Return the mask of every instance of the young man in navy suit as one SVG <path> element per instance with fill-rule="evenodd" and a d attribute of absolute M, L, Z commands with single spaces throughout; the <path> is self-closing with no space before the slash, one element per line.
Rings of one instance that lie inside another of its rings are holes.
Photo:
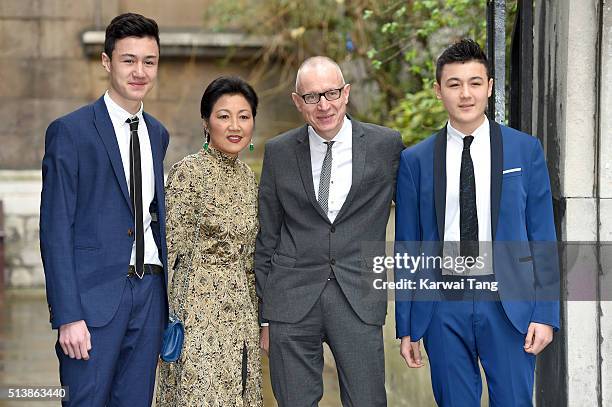
<path fill-rule="evenodd" d="M 485 54 L 473 40 L 463 40 L 446 49 L 437 62 L 435 91 L 448 113 L 448 123 L 441 131 L 402 153 L 397 180 L 396 219 L 396 251 L 418 256 L 422 253 L 438 255 L 456 254 L 455 265 L 468 263 L 470 267 L 442 266 L 426 266 L 410 271 L 396 269 L 396 279 L 407 278 L 415 283 L 411 292 L 396 292 L 396 319 L 397 335 L 401 340 L 401 354 L 410 368 L 423 367 L 419 342 L 423 338 L 429 359 L 434 396 L 439 406 L 479 406 L 482 388 L 479 360 L 486 373 L 491 406 L 526 406 L 532 404 L 535 358 L 552 340 L 553 330 L 559 328 L 558 273 L 555 245 L 556 239 L 549 179 L 542 147 L 536 138 L 496 123 L 486 117 L 485 112 L 493 85 Z"/>
<path fill-rule="evenodd" d="M 155 83 L 159 60 L 159 35 L 156 21 L 129 12 L 114 18 L 107 28 L 102 63 L 109 76 L 109 89 L 96 101 L 52 122 L 46 132 L 40 223 L 40 239 L 51 325 L 59 331 L 56 352 L 59 360 L 61 384 L 69 388 L 69 400 L 63 405 L 78 406 L 150 406 L 155 382 L 155 373 L 164 325 L 167 319 L 165 226 L 163 161 L 169 141 L 168 133 L 161 123 L 143 111 L 142 101 Z"/>

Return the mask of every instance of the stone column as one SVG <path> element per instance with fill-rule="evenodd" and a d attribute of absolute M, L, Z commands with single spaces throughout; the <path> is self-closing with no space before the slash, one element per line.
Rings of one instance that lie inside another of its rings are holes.
<path fill-rule="evenodd" d="M 612 3 L 608 1 L 601 1 L 600 8 L 601 18 L 599 22 L 600 36 L 599 45 L 600 56 L 599 107 L 598 113 L 599 121 L 599 220 L 599 237 L 604 245 L 603 252 L 605 252 L 601 264 L 600 287 L 600 313 L 599 317 L 600 325 L 600 354 L 601 406 L 612 406 L 612 260 L 612 134 L 612 72 Z"/>
<path fill-rule="evenodd" d="M 611 402 L 611 358 L 612 346 L 605 341 L 612 337 L 611 307 L 601 296 L 611 296 L 603 291 L 604 277 L 609 274 L 602 262 L 605 249 L 599 250 L 596 244 L 612 238 L 612 184 L 612 121 L 609 116 L 612 106 L 612 94 L 605 86 L 612 77 L 610 67 L 612 57 L 610 4 L 604 6 L 602 0 L 542 0 L 536 2 L 535 31 L 536 57 L 534 73 L 534 128 L 544 144 L 551 174 L 556 220 L 560 239 L 566 242 L 582 242 L 578 258 L 569 250 L 563 251 L 562 290 L 562 330 L 555 335 L 555 343 L 538 359 L 536 403 L 542 406 L 608 406 Z M 579 280 L 592 288 L 578 299 L 572 293 L 571 281 Z M 576 259 L 582 267 L 569 267 Z"/>

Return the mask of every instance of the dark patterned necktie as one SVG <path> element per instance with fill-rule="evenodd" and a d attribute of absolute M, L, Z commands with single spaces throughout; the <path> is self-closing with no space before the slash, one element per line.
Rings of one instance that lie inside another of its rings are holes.
<path fill-rule="evenodd" d="M 473 162 L 470 153 L 470 146 L 474 139 L 474 136 L 467 136 L 463 138 L 463 146 L 460 175 L 460 255 L 465 257 L 468 256 L 475 258 L 478 256 L 478 222 L 476 200 L 476 189 Z"/>
<path fill-rule="evenodd" d="M 327 148 L 325 156 L 322 164 L 320 178 L 318 194 L 318 201 L 325 214 L 329 213 L 328 212 L 328 204 L 330 181 L 331 177 L 332 155 L 332 147 L 335 141 L 329 141 L 324 143 L 327 144 Z"/>
<path fill-rule="evenodd" d="M 141 154 L 138 133 L 138 128 L 139 120 L 136 116 L 126 121 L 130 127 L 130 195 L 132 200 L 132 204 L 135 226 L 136 256 L 135 271 L 139 278 L 143 278 L 144 274 L 144 237 L 143 218 L 142 185 Z"/>

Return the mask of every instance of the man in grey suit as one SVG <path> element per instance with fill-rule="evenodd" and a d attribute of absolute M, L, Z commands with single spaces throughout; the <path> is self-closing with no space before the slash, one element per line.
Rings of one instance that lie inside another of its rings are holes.
<path fill-rule="evenodd" d="M 403 146 L 399 133 L 390 129 L 357 121 L 345 115 L 351 85 L 346 84 L 339 66 L 328 57 L 311 57 L 304 62 L 297 73 L 295 93 L 291 97 L 307 124 L 272 139 L 266 144 L 259 194 L 260 231 L 257 239 L 255 265 L 262 321 L 269 321 L 269 327 L 262 328 L 262 347 L 267 350 L 269 334 L 270 369 L 273 392 L 280 407 L 316 407 L 323 394 L 323 341 L 328 344 L 333 353 L 338 371 L 342 404 L 346 407 L 386 407 L 382 327 L 386 313 L 386 293 L 373 287 L 372 268 L 368 269 L 362 247 L 364 242 L 378 242 L 384 248 L 386 226 L 394 193 L 397 165 Z"/>

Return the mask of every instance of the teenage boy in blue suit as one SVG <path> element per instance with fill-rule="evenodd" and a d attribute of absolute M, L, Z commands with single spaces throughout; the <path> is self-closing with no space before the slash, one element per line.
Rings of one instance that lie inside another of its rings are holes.
<path fill-rule="evenodd" d="M 482 363 L 487 379 L 491 406 L 526 406 L 532 404 L 535 358 L 552 340 L 553 330 L 559 328 L 558 273 L 555 245 L 556 238 L 549 179 L 542 147 L 536 138 L 496 123 L 486 117 L 485 111 L 493 86 L 485 55 L 475 41 L 463 40 L 446 49 L 437 61 L 435 91 L 448 113 L 448 123 L 442 130 L 402 153 L 397 180 L 396 221 L 396 251 L 414 254 L 450 252 L 455 241 L 459 258 L 474 266 L 474 260 L 480 256 L 489 267 L 473 268 L 470 279 L 490 289 L 479 290 L 469 286 L 464 274 L 424 268 L 407 273 L 396 268 L 396 279 L 407 276 L 416 283 L 416 291 L 396 293 L 396 325 L 402 355 L 410 368 L 423 367 L 419 342 L 423 338 L 429 359 L 434 396 L 439 406 L 480 406 L 482 386 L 478 361 Z M 466 288 L 425 293 L 430 286 L 421 286 L 419 280 L 426 279 L 442 282 L 464 282 Z M 482 242 L 492 242 L 492 251 L 482 254 Z M 498 283 L 499 291 L 492 289 Z"/>
<path fill-rule="evenodd" d="M 156 22 L 137 14 L 128 13 L 115 17 L 107 28 L 102 63 L 110 78 L 108 91 L 96 101 L 52 122 L 46 132 L 40 224 L 40 239 L 51 325 L 59 331 L 56 352 L 59 360 L 61 384 L 69 387 L 69 401 L 63 405 L 78 406 L 151 406 L 155 373 L 164 325 L 167 319 L 165 223 L 163 161 L 169 141 L 168 133 L 161 123 L 143 111 L 142 101 L 155 83 L 159 59 L 159 36 Z"/>

